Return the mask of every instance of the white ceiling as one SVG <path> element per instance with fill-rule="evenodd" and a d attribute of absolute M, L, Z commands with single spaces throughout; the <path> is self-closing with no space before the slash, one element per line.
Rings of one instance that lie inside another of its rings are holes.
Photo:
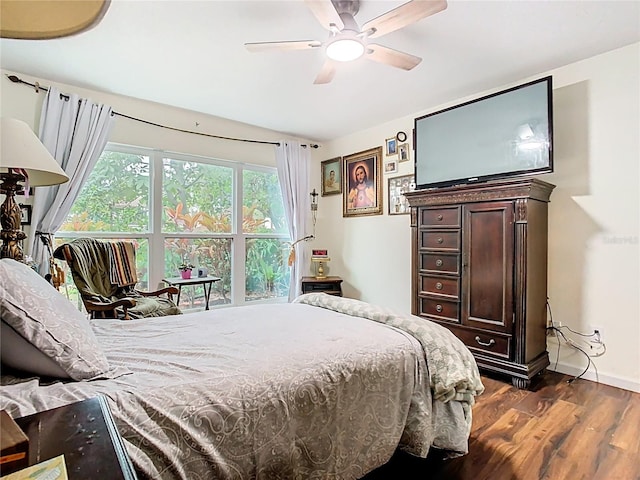
<path fill-rule="evenodd" d="M 447 10 L 377 39 L 377 43 L 424 58 L 420 65 L 408 72 L 362 58 L 350 64 L 341 64 L 332 83 L 325 85 L 312 84 L 325 58 L 322 49 L 286 52 L 250 53 L 244 48 L 244 42 L 327 39 L 328 33 L 302 1 L 265 0 L 261 1 L 113 0 L 102 22 L 90 31 L 67 38 L 40 41 L 0 40 L 0 65 L 4 69 L 72 85 L 148 100 L 222 117 L 321 142 L 333 139 L 488 89 L 496 88 L 640 40 L 640 1 L 450 0 Z M 399 1 L 362 0 L 356 20 L 361 24 L 405 2 Z"/>

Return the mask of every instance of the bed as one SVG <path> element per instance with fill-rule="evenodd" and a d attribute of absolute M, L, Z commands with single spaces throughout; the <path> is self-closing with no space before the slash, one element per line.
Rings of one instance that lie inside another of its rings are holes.
<path fill-rule="evenodd" d="M 87 321 L 66 299 L 25 266 L 6 258 L 0 261 L 3 366 L 0 393 L 0 408 L 18 417 L 104 394 L 133 463 L 140 478 L 223 479 L 328 478 L 357 479 L 388 461 L 397 447 L 423 458 L 433 447 L 455 457 L 467 453 L 472 404 L 483 388 L 473 356 L 449 331 L 433 323 L 355 300 L 314 293 L 301 296 L 292 303 L 245 306 L 148 319 Z M 63 373 L 32 374 L 15 369 L 28 363 L 29 373 L 39 370 L 22 353 L 19 360 L 7 358 L 9 333 L 16 334 L 59 367 Z M 29 324 L 35 333 L 23 327 Z"/>

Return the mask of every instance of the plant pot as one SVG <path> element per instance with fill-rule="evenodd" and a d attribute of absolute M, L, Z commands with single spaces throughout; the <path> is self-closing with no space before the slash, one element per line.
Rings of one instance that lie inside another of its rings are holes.
<path fill-rule="evenodd" d="M 191 277 L 192 270 L 183 270 L 182 269 L 181 274 L 182 279 L 190 279 Z"/>

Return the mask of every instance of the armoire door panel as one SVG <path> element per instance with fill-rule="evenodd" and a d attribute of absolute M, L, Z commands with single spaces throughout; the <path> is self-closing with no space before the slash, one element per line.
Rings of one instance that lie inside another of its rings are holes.
<path fill-rule="evenodd" d="M 511 333 L 513 318 L 513 283 L 514 213 L 513 202 L 488 202 L 477 204 L 471 204 L 463 206 L 463 252 L 463 287 L 462 324 L 465 325 Z"/>

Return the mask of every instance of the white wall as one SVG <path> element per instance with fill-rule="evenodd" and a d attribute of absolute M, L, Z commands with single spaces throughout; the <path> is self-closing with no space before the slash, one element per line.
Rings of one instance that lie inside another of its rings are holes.
<path fill-rule="evenodd" d="M 27 122 L 37 133 L 41 108 L 45 93 L 36 94 L 34 89 L 24 84 L 11 83 L 5 76 L 13 74 L 30 83 L 38 82 L 44 86 L 54 85 L 63 93 L 72 92 L 96 102 L 108 104 L 117 112 L 156 123 L 180 129 L 223 136 L 272 142 L 276 142 L 284 137 L 280 133 L 249 125 L 147 101 L 57 83 L 25 74 L 0 70 L 2 77 L 0 81 L 0 116 L 16 118 Z M 116 117 L 116 122 L 110 138 L 111 142 L 159 149 L 255 164 L 275 166 L 275 147 L 271 145 L 238 142 L 195 135 L 164 129 L 121 117 Z"/>
<path fill-rule="evenodd" d="M 597 326 L 603 329 L 607 352 L 594 360 L 601 382 L 640 392 L 640 346 L 638 225 L 640 216 L 639 186 L 640 128 L 640 43 L 595 57 L 529 78 L 513 84 L 551 74 L 554 82 L 554 172 L 540 177 L 557 186 L 551 197 L 549 225 L 549 297 L 554 321 L 580 331 L 588 331 Z M 408 215 L 388 216 L 387 211 L 387 177 L 383 179 L 384 215 L 372 217 L 342 218 L 342 195 L 320 197 L 316 238 L 312 248 L 328 248 L 331 259 L 329 273 L 343 276 L 345 295 L 408 312 L 410 308 L 410 219 Z M 419 110 L 413 115 L 332 141 L 312 155 L 318 167 L 313 169 L 311 184 L 320 191 L 320 161 L 384 145 L 384 140 L 403 130 L 411 137 L 414 118 L 446 106 L 442 105 L 429 110 Z M 569 347 L 563 347 L 555 367 L 557 345 L 552 338 L 549 344 L 552 367 L 565 373 L 579 374 L 587 364 L 586 358 Z M 395 175 L 413 174 L 413 162 L 403 162 Z M 584 378 L 597 379 L 593 366 Z M 495 91 L 512 85 L 496 85 Z M 490 92 L 478 92 L 474 98 Z"/>

